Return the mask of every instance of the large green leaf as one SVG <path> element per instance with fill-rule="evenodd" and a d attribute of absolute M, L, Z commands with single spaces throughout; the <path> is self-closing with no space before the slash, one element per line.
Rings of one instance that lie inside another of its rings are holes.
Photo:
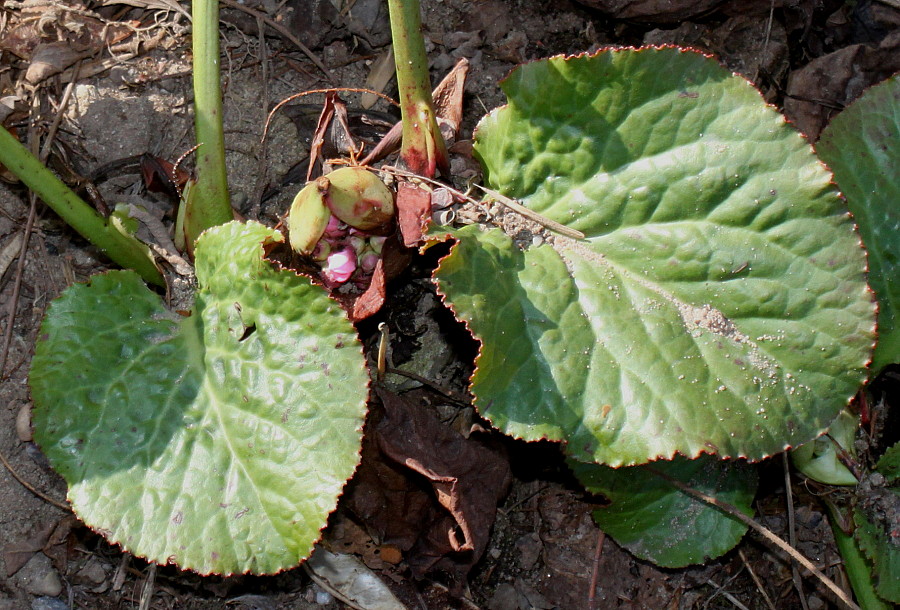
<path fill-rule="evenodd" d="M 869 89 L 853 104 L 835 118 L 823 132 L 817 146 L 818 154 L 833 170 L 835 179 L 859 225 L 862 236 L 869 253 L 870 282 L 879 300 L 878 328 L 879 336 L 872 367 L 877 371 L 886 365 L 900 361 L 900 285 L 897 281 L 900 269 L 900 162 L 900 76 L 895 76 Z"/>
<path fill-rule="evenodd" d="M 466 229 L 452 233 L 459 241 L 436 273 L 441 292 L 483 345 L 471 385 L 479 408 L 502 431 L 527 439 L 548 438 L 568 441 L 571 456 L 615 466 L 702 452 L 759 459 L 821 434 L 864 380 L 873 342 L 874 306 L 864 278 L 865 259 L 851 221 L 826 173 L 803 138 L 766 104 L 750 84 L 702 55 L 671 49 L 609 51 L 567 59 L 560 57 L 521 66 L 502 84 L 510 104 L 489 114 L 478 127 L 476 147 L 489 185 L 543 215 L 585 233 L 584 241 L 555 236 L 553 245 L 519 251 L 504 234 Z"/>
<path fill-rule="evenodd" d="M 693 488 L 730 504 L 749 516 L 753 515 L 752 503 L 757 487 L 757 476 L 754 468 L 743 462 L 724 462 L 705 455 L 691 461 L 680 456 L 671 461 L 656 462 L 648 466 L 615 468 L 569 460 L 574 472 L 587 489 L 609 499 L 610 505 L 594 512 L 594 517 L 600 528 L 635 555 L 665 567 L 678 567 L 701 563 L 724 554 L 739 543 L 749 527 L 723 511 L 688 495 L 652 471 L 656 470 Z"/>
<path fill-rule="evenodd" d="M 131 552 L 158 562 L 171 562 L 202 573 L 271 573 L 297 564 L 310 553 L 342 488 L 358 462 L 368 380 L 356 333 L 339 306 L 308 279 L 273 269 L 262 257 L 262 242 L 282 236 L 261 225 L 232 223 L 204 232 L 196 246 L 198 291 L 191 316 L 171 314 L 132 272 L 112 272 L 93 278 L 89 285 L 74 286 L 52 304 L 43 323 L 30 377 L 35 406 L 35 438 L 69 485 L 69 499 L 80 518 Z"/>

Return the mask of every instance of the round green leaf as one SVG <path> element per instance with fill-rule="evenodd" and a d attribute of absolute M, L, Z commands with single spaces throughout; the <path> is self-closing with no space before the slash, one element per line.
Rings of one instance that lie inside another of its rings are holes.
<path fill-rule="evenodd" d="M 476 147 L 489 186 L 549 218 L 585 233 L 584 241 L 556 235 L 552 244 L 519 252 L 503 234 L 458 231 L 459 243 L 436 273 L 441 291 L 483 345 L 472 387 L 478 406 L 500 430 L 527 439 L 548 438 L 567 441 L 572 456 L 616 466 L 703 452 L 759 459 L 820 435 L 864 380 L 873 342 L 874 304 L 865 282 L 865 258 L 851 220 L 824 170 L 803 138 L 764 102 L 751 85 L 702 55 L 673 49 L 609 50 L 594 55 L 536 61 L 516 69 L 503 84 L 510 104 L 488 115 L 478 128 Z"/>
<path fill-rule="evenodd" d="M 193 311 L 187 318 L 169 312 L 133 272 L 110 272 L 67 290 L 50 308 L 43 323 L 30 377 L 35 407 L 35 437 L 52 464 L 69 483 L 69 499 L 78 515 L 90 526 L 133 553 L 161 563 L 170 562 L 201 573 L 272 573 L 295 565 L 309 555 L 344 484 L 358 463 L 368 381 L 360 344 L 342 309 L 320 288 L 290 272 L 277 271 L 262 258 L 262 242 L 283 238 L 263 225 L 232 223 L 204 232 L 196 244 L 197 292 Z"/>
<path fill-rule="evenodd" d="M 753 516 L 752 502 L 757 488 L 756 470 L 744 462 L 724 462 L 709 456 L 702 456 L 692 461 L 679 456 L 672 462 L 656 462 L 651 465 L 627 467 L 617 469 L 570 460 L 573 471 L 587 489 L 609 499 L 610 505 L 594 512 L 594 517 L 601 529 L 636 556 L 664 567 L 674 568 L 703 563 L 725 553 L 738 544 L 749 527 L 717 508 L 692 497 L 653 472 L 658 471 L 692 488 L 732 505 L 748 516 Z"/>
<path fill-rule="evenodd" d="M 875 350 L 872 367 L 876 372 L 888 364 L 900 362 L 900 284 L 896 281 L 900 273 L 900 183 L 897 178 L 900 160 L 900 76 L 895 76 L 868 90 L 853 104 L 835 118 L 824 131 L 816 147 L 820 156 L 833 170 L 835 179 L 859 225 L 859 229 L 869 253 L 869 280 L 879 300 L 878 327 L 878 343 Z"/>

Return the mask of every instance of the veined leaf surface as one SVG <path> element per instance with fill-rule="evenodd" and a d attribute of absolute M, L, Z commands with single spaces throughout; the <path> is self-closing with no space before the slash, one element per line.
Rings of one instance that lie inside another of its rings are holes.
<path fill-rule="evenodd" d="M 88 525 L 136 555 L 204 573 L 272 573 L 295 565 L 309 555 L 344 485 L 358 464 L 368 380 L 357 334 L 340 307 L 321 288 L 290 272 L 277 271 L 262 258 L 262 242 L 282 236 L 258 223 L 231 223 L 204 232 L 195 246 L 198 289 L 193 310 L 187 318 L 170 312 L 133 272 L 113 271 L 71 288 L 52 304 L 42 326 L 30 377 L 35 406 L 35 439 L 68 484 L 71 506 Z"/>
<path fill-rule="evenodd" d="M 572 457 L 617 466 L 704 452 L 758 460 L 821 434 L 865 379 L 874 339 L 874 304 L 865 280 L 865 254 L 828 174 L 805 140 L 745 81 L 700 54 L 671 49 L 603 50 L 595 55 L 537 61 L 516 69 L 502 85 L 510 103 L 484 118 L 476 134 L 476 154 L 482 161 L 487 185 L 544 216 L 585 233 L 584 241 L 553 235 L 552 244 L 520 251 L 500 230 L 484 232 L 473 226 L 451 232 L 457 243 L 436 272 L 440 291 L 482 344 L 471 386 L 480 411 L 504 432 L 526 439 L 564 440 Z"/>

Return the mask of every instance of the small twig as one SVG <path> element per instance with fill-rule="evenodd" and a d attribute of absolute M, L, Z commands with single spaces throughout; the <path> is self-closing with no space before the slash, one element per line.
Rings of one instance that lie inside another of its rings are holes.
<path fill-rule="evenodd" d="M 790 476 L 790 470 L 787 452 L 783 452 L 782 456 L 784 480 L 786 492 L 789 543 L 791 547 L 796 548 L 796 539 L 795 516 Z M 804 591 L 801 577 L 797 566 L 795 562 L 791 561 L 791 570 L 793 583 L 798 593 L 803 610 L 809 610 Z"/>
<path fill-rule="evenodd" d="M 337 92 L 342 91 L 360 93 L 372 93 L 380 97 L 396 107 L 400 104 L 388 96 L 370 89 L 363 88 L 343 87 L 334 87 L 332 88 L 314 89 L 294 94 L 280 101 L 269 113 L 266 120 L 262 136 L 263 141 L 267 136 L 269 125 L 273 117 L 278 110 L 286 104 L 294 100 L 311 94 Z"/>
<path fill-rule="evenodd" d="M 770 9 L 765 31 L 764 43 L 762 51 L 760 54 L 760 63 L 765 61 L 767 51 L 769 46 L 771 31 L 774 19 L 775 0 L 771 0 L 770 5 Z M 759 75 L 760 64 L 757 64 L 757 67 L 753 78 L 753 82 L 756 83 Z"/>
<path fill-rule="evenodd" d="M 708 584 L 716 589 L 718 593 L 722 595 L 736 607 L 742 610 L 750 610 L 740 602 L 732 595 L 725 590 L 710 579 L 707 579 L 707 584 Z"/>
<path fill-rule="evenodd" d="M 776 609 L 762 583 L 747 559 L 743 550 L 739 548 L 738 554 L 751 576 L 757 588 L 761 594 L 766 604 L 770 610 L 776 610 Z"/>
<path fill-rule="evenodd" d="M 4 337 L 2 353 L 0 357 L 0 379 L 5 379 L 5 370 L 12 339 L 20 292 L 24 274 L 25 260 L 27 253 L 27 249 L 36 216 L 36 206 L 37 198 L 33 193 L 30 197 L 31 203 L 18 254 L 18 260 L 7 317 L 7 325 Z"/>
<path fill-rule="evenodd" d="M 863 473 L 859 463 L 851 455 L 830 433 L 826 433 L 824 436 L 828 438 L 832 444 L 838 459 L 851 473 L 858 481 L 862 480 Z"/>
<path fill-rule="evenodd" d="M 337 83 L 326 66 L 316 55 L 284 26 L 280 24 L 264 13 L 238 3 L 233 0 L 220 0 L 221 3 L 231 8 L 242 11 L 255 18 L 260 20 L 283 36 L 300 49 L 319 69 L 330 83 L 335 84 Z"/>
<path fill-rule="evenodd" d="M 597 542 L 593 560 L 592 573 L 588 598 L 588 610 L 596 610 L 596 591 L 599 578 L 599 570 L 603 546 L 605 539 L 605 532 L 599 529 Z"/>
<path fill-rule="evenodd" d="M 67 505 L 53 499 L 37 489 L 33 486 L 18 473 L 8 461 L 4 454 L 0 450 L 0 460 L 13 477 L 24 487 L 33 494 L 48 503 L 67 512 L 71 512 L 71 508 Z"/>
<path fill-rule="evenodd" d="M 508 207 L 522 216 L 534 221 L 548 229 L 574 239 L 585 240 L 585 234 L 543 216 L 538 213 L 523 206 L 514 200 L 498 192 L 475 183 L 475 186 L 483 191 L 498 202 Z"/>
<path fill-rule="evenodd" d="M 151 563 L 148 569 L 148 573 L 147 578 L 142 588 L 139 605 L 139 610 L 149 610 L 155 590 L 155 582 L 157 569 L 157 565 L 155 563 Z"/>
<path fill-rule="evenodd" d="M 425 182 L 430 185 L 445 189 L 462 201 L 466 201 L 477 206 L 481 206 L 480 202 L 469 195 L 433 178 L 430 178 L 392 166 L 385 165 L 377 169 L 380 171 L 397 176 L 408 178 Z"/>
<path fill-rule="evenodd" d="M 469 398 L 454 391 L 443 387 L 428 379 L 417 374 L 399 369 L 386 367 L 384 372 L 399 375 L 409 378 L 422 384 L 434 390 L 453 401 L 463 405 L 467 405 L 471 402 Z"/>
<path fill-rule="evenodd" d="M 131 555 L 126 552 L 122 554 L 121 559 L 112 579 L 112 583 L 111 587 L 113 591 L 120 591 L 124 583 L 129 562 Z"/>
<path fill-rule="evenodd" d="M 814 575 L 848 608 L 855 610 L 861 610 L 858 605 L 854 603 L 850 597 L 803 555 L 769 530 L 752 519 L 739 510 L 735 506 L 692 488 L 680 481 L 652 467 L 648 467 L 649 471 L 662 478 L 685 493 L 708 504 L 715 506 L 754 530 L 766 540 L 786 553 Z"/>
<path fill-rule="evenodd" d="M 67 106 L 73 92 L 75 83 L 79 77 L 81 61 L 75 66 L 72 81 L 67 84 L 59 104 L 58 110 L 48 131 L 44 145 L 41 150 L 39 158 L 45 164 L 52 149 L 52 145 L 64 115 L 64 111 Z"/>

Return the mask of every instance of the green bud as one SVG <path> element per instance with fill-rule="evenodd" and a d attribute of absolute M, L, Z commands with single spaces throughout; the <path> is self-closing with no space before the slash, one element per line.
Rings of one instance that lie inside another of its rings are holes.
<path fill-rule="evenodd" d="M 292 203 L 287 221 L 290 244 L 293 250 L 301 254 L 307 255 L 311 253 L 322 236 L 329 220 L 331 213 L 325 202 L 325 193 L 329 190 L 330 182 L 326 175 L 306 184 L 295 197 Z"/>
<path fill-rule="evenodd" d="M 388 223 L 394 215 L 394 205 L 393 194 L 376 174 L 361 167 L 344 167 L 328 173 L 327 177 L 331 185 L 325 198 L 326 203 L 336 217 L 348 225 L 362 231 L 368 231 L 380 228 Z"/>

